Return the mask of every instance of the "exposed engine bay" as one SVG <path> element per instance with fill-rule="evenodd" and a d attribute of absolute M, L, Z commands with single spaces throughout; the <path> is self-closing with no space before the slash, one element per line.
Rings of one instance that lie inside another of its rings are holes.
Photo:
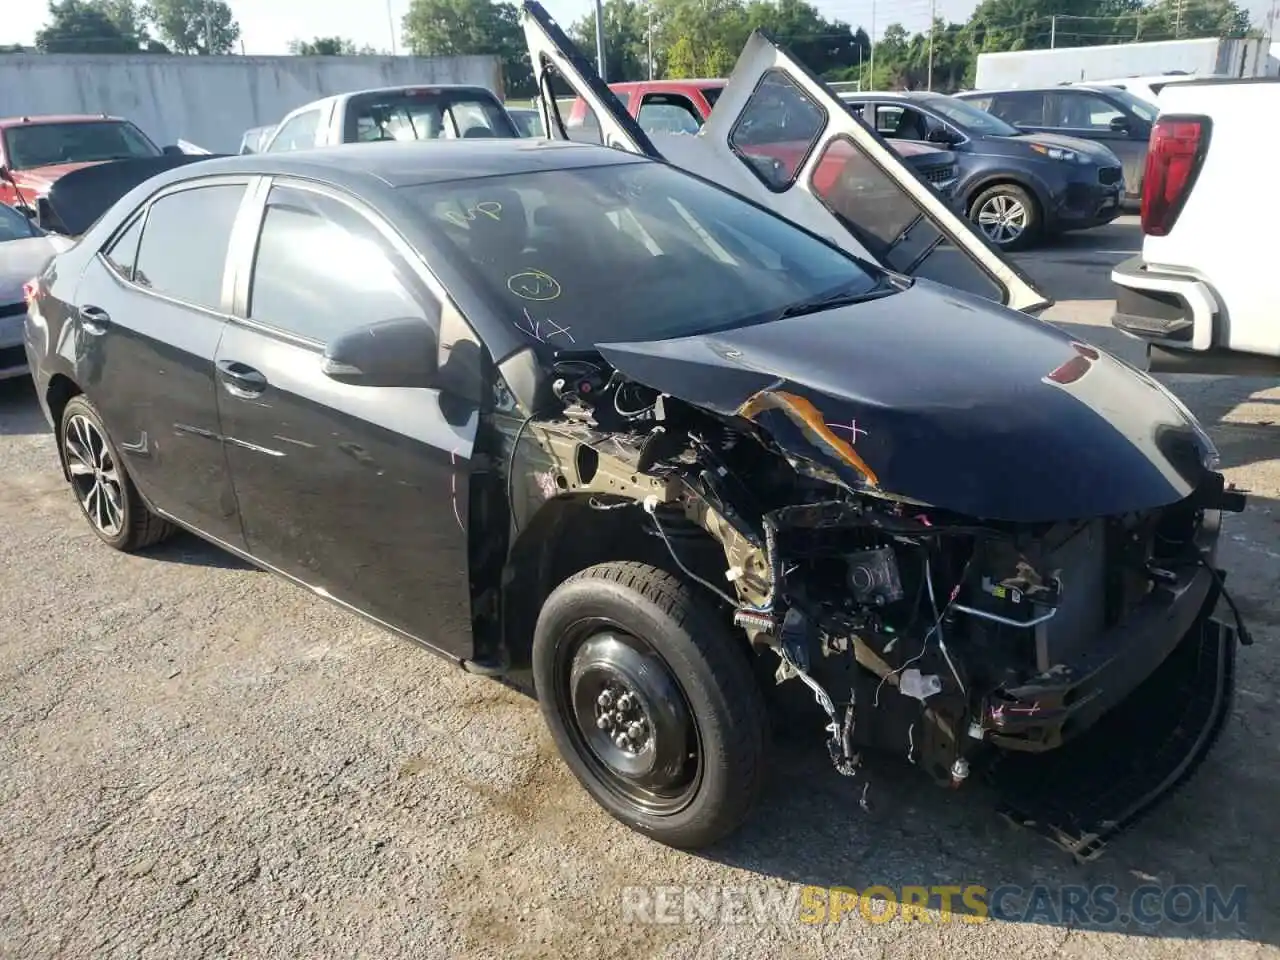
<path fill-rule="evenodd" d="M 589 494 L 596 510 L 636 510 L 636 520 L 661 539 L 676 566 L 720 601 L 756 651 L 776 658 L 776 682 L 804 684 L 823 713 L 827 751 L 840 774 L 865 779 L 863 749 L 896 753 L 943 785 L 959 787 L 978 769 L 1056 752 L 1082 736 L 1161 667 L 1196 630 L 1203 632 L 1224 585 L 1214 562 L 1221 512 L 1242 510 L 1244 500 L 1211 468 L 1192 495 L 1162 508 L 1114 516 L 1036 523 L 979 520 L 893 494 L 858 453 L 856 424 L 842 434 L 805 398 L 785 388 L 756 391 L 731 417 L 708 411 L 626 377 L 595 354 L 558 355 L 549 382 L 552 410 L 524 423 L 553 467 L 542 495 Z M 1081 858 L 1096 855 L 1104 830 L 1079 820 L 1036 826 Z M 778 442 L 789 431 L 803 435 L 814 457 Z M 1235 636 L 1250 642 L 1237 613 Z M 1120 818 L 1107 814 L 1100 819 L 1118 828 Z"/>

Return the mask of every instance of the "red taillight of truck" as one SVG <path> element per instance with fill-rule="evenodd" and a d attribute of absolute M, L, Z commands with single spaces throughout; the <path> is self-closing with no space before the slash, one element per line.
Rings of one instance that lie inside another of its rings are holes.
<path fill-rule="evenodd" d="M 1151 131 L 1141 202 L 1141 224 L 1144 235 L 1166 236 L 1173 228 L 1184 206 L 1202 166 L 1209 145 L 1211 122 L 1207 117 L 1159 117 Z"/>

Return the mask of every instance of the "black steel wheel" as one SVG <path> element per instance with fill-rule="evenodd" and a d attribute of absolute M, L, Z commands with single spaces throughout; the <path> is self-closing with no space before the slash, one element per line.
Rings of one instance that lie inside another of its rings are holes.
<path fill-rule="evenodd" d="M 77 503 L 94 533 L 105 543 L 121 551 L 130 552 L 163 540 L 173 531 L 172 525 L 152 513 L 138 494 L 96 408 L 82 394 L 71 398 L 64 409 L 60 423 L 59 446 Z"/>
<path fill-rule="evenodd" d="M 543 714 L 564 760 L 587 790 L 616 819 L 671 846 L 691 848 L 712 844 L 737 828 L 748 814 L 762 779 L 767 726 L 761 695 L 740 645 L 704 598 L 671 574 L 641 563 L 601 564 L 576 574 L 558 587 L 543 606 L 534 635 L 533 670 Z"/>

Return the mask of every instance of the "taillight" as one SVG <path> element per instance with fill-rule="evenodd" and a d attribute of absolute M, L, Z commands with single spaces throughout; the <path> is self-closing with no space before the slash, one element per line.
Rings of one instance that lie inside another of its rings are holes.
<path fill-rule="evenodd" d="M 1097 350 L 1086 344 L 1073 341 L 1071 344 L 1077 355 L 1068 360 L 1047 375 L 1044 379 L 1061 385 L 1066 385 L 1076 382 L 1081 378 L 1091 369 L 1093 362 L 1099 359 L 1099 354 Z"/>
<path fill-rule="evenodd" d="M 23 293 L 25 303 L 29 306 L 39 297 L 40 288 L 38 280 L 32 279 L 23 284 Z"/>
<path fill-rule="evenodd" d="M 1144 234 L 1164 237 L 1173 229 L 1203 163 L 1209 142 L 1211 122 L 1207 117 L 1187 117 L 1170 116 L 1157 118 L 1150 136 L 1141 203 L 1141 223 Z"/>

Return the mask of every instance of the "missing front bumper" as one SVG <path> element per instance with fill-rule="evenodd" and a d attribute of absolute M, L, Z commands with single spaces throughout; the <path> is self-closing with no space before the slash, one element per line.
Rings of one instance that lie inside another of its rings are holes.
<path fill-rule="evenodd" d="M 1119 705 L 1078 737 L 1058 749 L 1043 754 L 1003 753 L 989 767 L 989 778 L 1001 795 L 1000 812 L 1016 823 L 1039 832 L 1083 862 L 1096 858 L 1110 839 L 1127 828 L 1194 773 L 1216 741 L 1231 710 L 1235 683 L 1234 670 L 1237 637 L 1235 629 L 1212 616 L 1219 592 L 1215 586 L 1197 618 L 1165 661 Z"/>

